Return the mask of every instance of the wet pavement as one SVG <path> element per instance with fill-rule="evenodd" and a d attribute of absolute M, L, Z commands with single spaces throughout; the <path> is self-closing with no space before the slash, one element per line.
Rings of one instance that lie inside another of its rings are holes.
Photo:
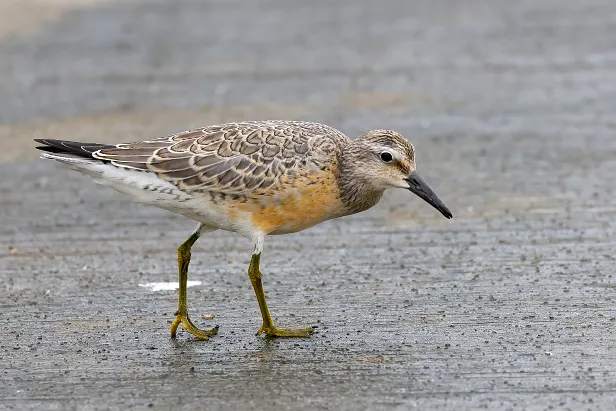
<path fill-rule="evenodd" d="M 0 409 L 286 409 L 290 410 L 523 409 L 612 409 L 616 399 L 616 183 L 616 48 L 616 4 L 609 0 L 473 1 L 160 1 L 63 0 L 41 9 L 39 1 L 9 2 L 0 22 L 18 19 L 0 31 L 0 279 L 2 284 Z M 201 282 L 189 288 L 189 310 L 199 326 L 220 325 L 220 334 L 208 342 L 195 341 L 182 331 L 173 342 L 167 333 L 176 307 L 176 292 L 144 286 L 176 281 L 176 249 L 196 224 L 164 211 L 132 205 L 115 192 L 97 187 L 86 177 L 37 158 L 31 138 L 42 137 L 108 142 L 133 141 L 219 121 L 268 118 L 305 119 L 328 123 L 353 136 L 372 128 L 395 128 L 415 142 L 419 171 L 454 213 L 449 221 L 408 192 L 390 192 L 377 207 L 360 215 L 328 222 L 299 234 L 267 238 L 261 263 L 272 314 L 280 326 L 318 325 L 318 333 L 308 340 L 266 340 L 254 335 L 260 325 L 258 307 L 246 273 L 251 244 L 236 235 L 218 232 L 202 237 L 194 248 L 190 280 Z"/>

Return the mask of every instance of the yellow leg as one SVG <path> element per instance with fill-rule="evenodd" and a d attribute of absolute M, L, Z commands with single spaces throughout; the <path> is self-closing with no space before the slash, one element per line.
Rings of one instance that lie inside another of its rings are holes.
<path fill-rule="evenodd" d="M 199 227 L 178 249 L 179 285 L 179 293 L 178 310 L 176 313 L 176 317 L 170 328 L 171 337 L 175 339 L 178 327 L 181 323 L 185 330 L 200 340 L 208 340 L 210 336 L 217 334 L 218 330 L 218 326 L 208 330 L 202 330 L 198 328 L 193 324 L 188 315 L 187 304 L 187 288 L 188 268 L 191 256 L 191 248 L 200 236 L 202 227 Z"/>
<path fill-rule="evenodd" d="M 277 329 L 270 315 L 262 285 L 262 276 L 259 268 L 260 260 L 260 253 L 255 253 L 252 257 L 248 271 L 249 277 L 253 286 L 259 305 L 263 320 L 263 324 L 257 333 L 257 335 L 264 333 L 268 337 L 310 337 L 310 336 L 314 330 L 313 328 L 291 329 Z"/>

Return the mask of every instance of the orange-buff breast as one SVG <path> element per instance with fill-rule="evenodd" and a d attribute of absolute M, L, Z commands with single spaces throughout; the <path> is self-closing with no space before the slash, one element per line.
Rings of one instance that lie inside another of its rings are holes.
<path fill-rule="evenodd" d="M 230 216 L 237 218 L 241 216 L 250 219 L 251 225 L 266 234 L 283 234 L 297 232 L 313 226 L 328 219 L 340 216 L 343 210 L 343 205 L 341 201 L 338 186 L 334 175 L 328 172 L 304 177 L 300 177 L 280 184 L 276 189 L 283 199 L 269 204 L 255 199 L 242 203 L 228 204 Z"/>

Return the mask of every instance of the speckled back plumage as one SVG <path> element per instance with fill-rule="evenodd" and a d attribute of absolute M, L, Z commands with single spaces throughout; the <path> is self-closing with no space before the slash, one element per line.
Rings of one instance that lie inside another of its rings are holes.
<path fill-rule="evenodd" d="M 349 139 L 339 131 L 323 124 L 308 122 L 271 120 L 222 124 L 209 126 L 143 142 L 123 144 L 93 152 L 93 157 L 109 161 L 116 166 L 154 172 L 162 179 L 172 183 L 185 192 L 200 192 L 209 191 L 224 194 L 250 197 L 272 195 L 284 187 L 284 183 L 299 175 L 305 175 L 331 165 L 332 161 L 348 143 Z"/>

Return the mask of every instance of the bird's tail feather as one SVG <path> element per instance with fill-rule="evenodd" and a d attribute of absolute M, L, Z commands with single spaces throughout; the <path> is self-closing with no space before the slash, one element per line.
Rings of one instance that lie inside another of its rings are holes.
<path fill-rule="evenodd" d="M 41 158 L 46 159 L 54 160 L 62 163 L 70 165 L 87 164 L 95 164 L 101 161 L 93 158 L 88 159 L 83 157 L 67 153 L 58 154 L 54 154 L 47 152 L 41 152 Z"/>
<path fill-rule="evenodd" d="M 35 141 L 43 145 L 36 147 L 41 153 L 41 158 L 53 160 L 68 165 L 75 170 L 84 172 L 93 176 L 97 176 L 101 174 L 101 169 L 99 166 L 108 162 L 96 158 L 91 155 L 96 151 L 105 148 L 114 147 L 110 145 L 95 143 L 85 143 L 62 140 L 46 139 L 35 139 Z"/>

